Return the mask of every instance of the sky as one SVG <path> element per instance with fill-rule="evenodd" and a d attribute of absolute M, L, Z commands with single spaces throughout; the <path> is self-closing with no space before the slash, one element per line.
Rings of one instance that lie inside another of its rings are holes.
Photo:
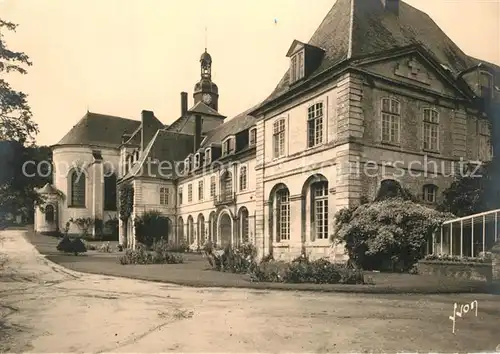
<path fill-rule="evenodd" d="M 189 106 L 193 104 L 192 94 L 194 85 L 200 78 L 199 58 L 206 45 L 213 59 L 212 78 L 219 88 L 219 112 L 228 117 L 232 117 L 260 102 L 274 89 L 289 65 L 286 52 L 294 39 L 307 42 L 336 0 L 117 0 L 0 0 L 0 18 L 19 24 L 16 33 L 4 33 L 9 49 L 26 52 L 33 63 L 26 75 L 8 74 L 7 81 L 16 89 L 27 93 L 34 117 L 41 130 L 36 139 L 39 145 L 55 145 L 88 111 L 140 120 L 141 110 L 152 110 L 164 124 L 169 124 L 180 116 L 180 91 L 189 92 Z M 500 0 L 405 0 L 411 5 L 427 13 L 466 54 L 500 65 Z"/>

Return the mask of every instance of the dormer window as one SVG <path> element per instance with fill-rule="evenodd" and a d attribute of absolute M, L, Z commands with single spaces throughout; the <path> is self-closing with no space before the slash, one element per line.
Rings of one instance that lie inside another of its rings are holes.
<path fill-rule="evenodd" d="M 493 95 L 493 78 L 491 74 L 485 71 L 480 71 L 479 83 L 480 93 L 481 97 L 486 98 L 491 98 Z"/>
<path fill-rule="evenodd" d="M 207 164 L 207 165 L 211 163 L 211 148 L 207 148 L 205 151 L 205 164 Z"/>
<path fill-rule="evenodd" d="M 234 138 L 232 137 L 226 139 L 223 144 L 223 153 L 222 151 L 223 156 L 225 156 L 233 153 L 235 149 Z"/>
<path fill-rule="evenodd" d="M 195 169 L 200 167 L 201 157 L 200 153 L 196 153 L 196 154 L 194 158 L 194 167 Z"/>
<path fill-rule="evenodd" d="M 304 65 L 304 52 L 302 49 L 291 57 L 290 78 L 290 83 L 293 83 L 303 78 L 304 78 L 304 72 L 305 74 Z"/>
<path fill-rule="evenodd" d="M 257 129 L 255 128 L 251 128 L 249 131 L 249 144 L 250 146 L 254 146 L 256 144 L 257 134 Z"/>
<path fill-rule="evenodd" d="M 186 173 L 186 174 L 190 172 L 191 168 L 192 155 L 190 155 L 185 159 L 184 164 L 184 173 Z"/>

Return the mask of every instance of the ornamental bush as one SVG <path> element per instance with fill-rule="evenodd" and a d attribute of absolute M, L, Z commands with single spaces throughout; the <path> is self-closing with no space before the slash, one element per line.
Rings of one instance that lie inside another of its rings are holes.
<path fill-rule="evenodd" d="M 119 258 L 119 263 L 123 265 L 134 264 L 146 265 L 149 264 L 178 264 L 183 263 L 184 259 L 181 255 L 171 253 L 164 250 L 160 247 L 156 247 L 155 251 L 148 251 L 145 246 L 139 245 L 135 250 L 127 249 L 124 255 Z"/>
<path fill-rule="evenodd" d="M 233 248 L 230 244 L 223 249 L 217 249 L 211 241 L 207 241 L 202 248 L 204 256 L 206 257 L 212 269 L 219 271 L 237 273 L 249 273 L 256 265 L 255 256 L 256 258 L 257 252 L 255 246 L 250 243 L 244 243 Z"/>
<path fill-rule="evenodd" d="M 74 253 L 72 254 L 77 255 L 80 253 L 88 252 L 82 240 L 78 238 L 74 239 L 73 240 L 66 236 L 59 243 L 56 247 L 58 251 L 68 253 Z"/>
<path fill-rule="evenodd" d="M 142 244 L 149 248 L 153 246 L 154 243 L 162 239 L 166 239 L 168 234 L 169 224 L 169 219 L 165 217 L 158 211 L 153 210 L 145 213 L 141 216 L 135 218 L 134 223 L 136 239 L 137 242 Z"/>
<path fill-rule="evenodd" d="M 452 214 L 440 212 L 421 204 L 399 198 L 393 198 L 340 210 L 336 215 L 336 228 L 332 238 L 334 242 L 344 243 L 351 262 L 358 268 L 369 270 L 407 271 L 420 259 L 424 257 L 427 243 L 435 230 L 441 226 L 443 222 L 454 217 Z"/>
<path fill-rule="evenodd" d="M 291 262 L 277 261 L 272 260 L 261 263 L 252 269 L 250 276 L 252 281 L 263 282 L 300 283 L 329 284 L 365 284 L 364 277 L 362 270 L 349 268 L 341 264 L 336 264 L 324 259 L 319 259 L 311 262 L 307 257 L 299 257 Z"/>

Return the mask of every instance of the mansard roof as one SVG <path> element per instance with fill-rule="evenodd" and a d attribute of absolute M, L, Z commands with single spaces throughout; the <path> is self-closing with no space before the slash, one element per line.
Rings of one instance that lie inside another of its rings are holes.
<path fill-rule="evenodd" d="M 234 135 L 247 129 L 256 124 L 256 118 L 250 115 L 250 112 L 258 108 L 259 104 L 245 111 L 226 121 L 219 126 L 206 133 L 206 138 L 203 142 L 202 147 L 205 147 L 213 143 L 221 143 L 223 139 L 230 135 Z"/>
<path fill-rule="evenodd" d="M 141 122 L 136 120 L 90 112 L 87 112 L 83 118 L 55 145 L 96 145 L 106 147 L 118 148 L 122 142 L 122 136 L 124 132 L 132 133 L 140 126 Z"/>
<path fill-rule="evenodd" d="M 381 0 L 337 0 L 307 44 L 324 49 L 325 53 L 320 65 L 309 77 L 313 77 L 352 58 L 358 58 L 369 55 L 414 44 L 420 45 L 441 63 L 449 67 L 454 76 L 476 64 L 475 60 L 464 53 L 439 27 L 428 15 L 400 0 L 398 15 L 384 9 Z M 275 89 L 265 102 L 271 101 L 289 90 L 289 72 L 287 71 Z"/>

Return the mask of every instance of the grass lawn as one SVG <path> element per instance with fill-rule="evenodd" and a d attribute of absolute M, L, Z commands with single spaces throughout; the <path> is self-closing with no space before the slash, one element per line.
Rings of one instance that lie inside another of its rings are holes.
<path fill-rule="evenodd" d="M 404 274 L 366 272 L 364 277 L 371 277 L 375 285 L 312 284 L 257 283 L 251 281 L 247 275 L 218 272 L 210 269 L 207 260 L 199 254 L 189 253 L 183 254 L 184 264 L 138 265 L 122 265 L 118 263 L 118 257 L 124 252 L 102 253 L 95 251 L 90 251 L 78 256 L 57 252 L 56 247 L 59 241 L 56 237 L 40 235 L 28 230 L 25 234 L 27 239 L 48 259 L 67 268 L 77 271 L 98 274 L 177 284 L 198 287 L 231 287 L 242 288 L 321 291 L 332 292 L 389 293 L 418 293 L 422 294 L 441 293 L 492 293 L 494 290 L 484 282 L 441 277 Z M 117 242 L 111 242 L 112 248 L 116 249 Z M 103 242 L 91 242 L 97 245 Z"/>

